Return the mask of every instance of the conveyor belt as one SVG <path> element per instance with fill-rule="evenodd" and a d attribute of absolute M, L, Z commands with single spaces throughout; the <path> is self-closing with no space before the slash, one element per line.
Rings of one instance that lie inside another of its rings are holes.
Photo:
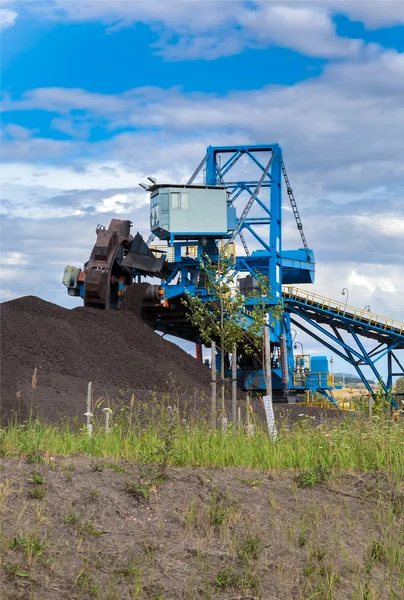
<path fill-rule="evenodd" d="M 360 309 L 305 290 L 294 287 L 284 286 L 283 291 L 284 307 L 294 312 L 302 311 L 314 321 L 325 324 L 333 325 L 348 331 L 352 329 L 359 335 L 375 339 L 381 342 L 388 342 L 393 339 L 397 342 L 396 349 L 404 349 L 404 323 L 376 314 L 364 309 Z"/>

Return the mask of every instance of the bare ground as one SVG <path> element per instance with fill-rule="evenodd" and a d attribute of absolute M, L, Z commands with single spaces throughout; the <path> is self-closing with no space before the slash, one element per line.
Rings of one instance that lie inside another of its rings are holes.
<path fill-rule="evenodd" d="M 296 474 L 275 473 L 237 469 L 168 468 L 163 474 L 145 466 L 77 456 L 72 458 L 48 457 L 41 463 L 28 463 L 27 459 L 2 458 L 0 507 L 2 523 L 0 551 L 0 585 L 2 600 L 33 599 L 57 600 L 97 598 L 101 600 L 149 599 L 153 600 L 202 599 L 243 599 L 262 598 L 267 600 L 352 599 L 364 600 L 381 599 L 397 600 L 404 597 L 404 578 L 402 557 L 404 494 L 385 474 L 341 474 L 311 487 L 301 488 Z"/>

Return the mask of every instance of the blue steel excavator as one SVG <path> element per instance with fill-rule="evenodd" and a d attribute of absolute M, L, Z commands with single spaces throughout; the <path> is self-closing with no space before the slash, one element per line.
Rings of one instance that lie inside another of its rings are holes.
<path fill-rule="evenodd" d="M 108 228 L 98 225 L 96 229 L 97 240 L 85 268 L 66 266 L 63 281 L 70 295 L 82 297 L 85 306 L 103 309 L 119 309 L 128 286 L 138 284 L 143 278 L 159 280 L 157 284 L 150 284 L 145 293 L 141 316 L 153 329 L 197 344 L 201 343 L 199 332 L 188 319 L 183 300 L 186 294 L 197 295 L 203 300 L 210 300 L 210 295 L 201 262 L 207 258 L 214 263 L 223 251 L 231 258 L 233 267 L 232 279 L 245 297 L 246 321 L 257 300 L 258 278 L 267 278 L 272 294 L 266 298 L 269 313 L 280 304 L 282 308 L 281 318 L 269 327 L 271 354 L 273 401 L 294 402 L 303 393 L 320 393 L 332 402 L 335 385 L 327 356 L 294 355 L 296 328 L 308 334 L 333 354 L 342 358 L 353 367 L 371 395 L 375 394 L 364 371 L 364 366 L 391 398 L 392 406 L 397 409 L 399 397 L 390 395 L 394 378 L 404 374 L 398 351 L 404 350 L 404 324 L 316 294 L 298 286 L 314 283 L 315 264 L 313 251 L 308 247 L 300 216 L 279 144 L 253 146 L 208 147 L 206 154 L 187 184 L 159 183 L 150 176 L 150 185 L 141 184 L 150 194 L 150 236 L 146 242 L 139 233 L 131 234 L 132 221 L 113 219 Z M 241 389 L 259 392 L 266 389 L 261 357 L 251 357 L 238 348 L 237 379 Z M 283 249 L 282 241 L 282 196 L 283 186 L 290 203 L 289 214 L 293 214 L 303 247 L 293 250 Z M 382 371 L 379 367 L 383 359 L 388 364 Z M 217 361 L 226 359 L 218 354 Z M 160 245 L 152 244 L 156 237 Z M 203 176 L 203 182 L 194 183 Z M 384 380 L 381 373 L 388 373 Z"/>

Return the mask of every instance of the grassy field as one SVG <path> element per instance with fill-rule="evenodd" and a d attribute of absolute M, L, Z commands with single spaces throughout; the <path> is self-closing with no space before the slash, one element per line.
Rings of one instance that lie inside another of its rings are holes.
<path fill-rule="evenodd" d="M 404 596 L 404 424 L 385 419 L 347 418 L 315 426 L 315 419 L 304 417 L 296 423 L 279 423 L 278 439 L 275 443 L 257 422 L 253 437 L 243 429 L 213 432 L 202 423 L 187 423 L 163 411 L 141 422 L 124 414 L 106 434 L 102 422 L 96 423 L 91 438 L 81 424 L 46 425 L 39 422 L 11 423 L 0 431 L 1 468 L 0 495 L 1 534 L 0 539 L 0 584 L 3 599 L 57 600 L 61 599 L 138 600 L 257 600 L 398 600 Z"/>
<path fill-rule="evenodd" d="M 129 426 L 127 421 L 115 423 L 107 435 L 101 423 L 95 426 L 93 434 L 90 438 L 85 428 L 67 424 L 63 426 L 44 425 L 37 421 L 9 425 L 0 432 L 1 453 L 6 456 L 55 455 L 68 455 L 83 453 L 93 457 L 148 462 L 164 461 L 168 464 L 177 466 L 228 467 L 244 467 L 262 469 L 312 469 L 320 466 L 334 470 L 387 471 L 402 479 L 404 475 L 404 423 L 375 417 L 370 421 L 364 418 L 348 417 L 336 426 L 332 422 L 314 427 L 310 418 L 305 418 L 291 427 L 280 424 L 277 442 L 273 443 L 263 425 L 255 424 L 255 435 L 249 437 L 244 427 L 234 430 L 230 428 L 225 432 L 213 431 L 204 424 L 180 422 L 166 414 L 162 413 L 145 423 L 132 422 Z"/>

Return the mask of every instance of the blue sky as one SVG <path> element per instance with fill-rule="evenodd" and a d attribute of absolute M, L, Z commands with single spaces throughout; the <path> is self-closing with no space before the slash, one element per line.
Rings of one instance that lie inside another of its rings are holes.
<path fill-rule="evenodd" d="M 65 264 L 83 264 L 93 244 L 95 225 L 116 215 L 136 221 L 136 228 L 147 235 L 147 198 L 137 184 L 148 175 L 185 181 L 210 144 L 280 142 L 310 245 L 317 258 L 316 292 L 340 299 L 343 286 L 350 289 L 350 302 L 404 321 L 404 101 L 404 1 L 317 0 L 230 1 L 170 1 L 20 0 L 15 2 L 0 0 L 2 120 L 2 239 L 1 292 L 3 301 L 30 292 L 66 306 L 72 305 L 59 281 Z M 284 245 L 295 248 L 299 240 L 292 222 L 285 218 Z M 308 340 L 307 350 L 319 351 Z"/>

